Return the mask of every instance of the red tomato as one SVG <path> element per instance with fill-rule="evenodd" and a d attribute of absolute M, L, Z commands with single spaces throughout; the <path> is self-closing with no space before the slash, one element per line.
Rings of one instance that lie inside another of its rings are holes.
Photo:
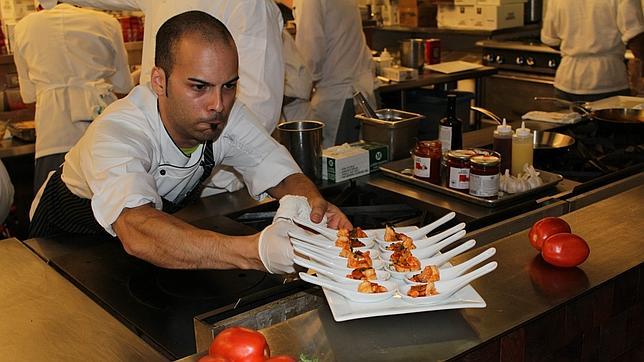
<path fill-rule="evenodd" d="M 232 327 L 224 330 L 217 335 L 213 340 L 209 349 L 209 355 L 215 357 L 221 357 L 230 362 L 264 362 L 270 355 L 270 349 L 264 336 L 260 333 L 251 329 L 240 327 Z"/>
<path fill-rule="evenodd" d="M 287 355 L 280 355 L 278 356 L 272 357 L 266 360 L 266 362 L 297 362 L 297 360 Z"/>
<path fill-rule="evenodd" d="M 574 267 L 584 262 L 587 258 L 590 252 L 589 247 L 585 240 L 577 235 L 569 233 L 560 233 L 551 236 L 544 241 L 541 253 L 544 260 L 550 264 L 561 267 Z"/>
<path fill-rule="evenodd" d="M 571 231 L 570 225 L 565 221 L 557 217 L 546 217 L 534 223 L 529 233 L 529 239 L 531 244 L 536 250 L 541 251 L 544 241 L 550 236 L 559 233 L 570 233 Z"/>

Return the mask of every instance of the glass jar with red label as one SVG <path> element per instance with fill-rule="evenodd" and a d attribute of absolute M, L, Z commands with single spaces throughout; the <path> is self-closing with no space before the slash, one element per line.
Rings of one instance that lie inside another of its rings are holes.
<path fill-rule="evenodd" d="M 500 177 L 500 158 L 494 155 L 484 156 L 486 155 L 478 155 L 470 158 L 469 194 L 479 197 L 489 199 L 494 199 L 498 197 Z"/>
<path fill-rule="evenodd" d="M 472 150 L 450 150 L 447 155 L 447 187 L 456 190 L 464 192 L 468 192 L 469 188 L 470 164 L 470 158 L 477 154 Z"/>
<path fill-rule="evenodd" d="M 437 140 L 433 140 L 431 141 L 418 141 L 413 151 L 414 168 L 413 173 L 414 177 L 436 184 L 440 184 L 440 171 L 442 154 L 441 147 L 441 142 Z"/>

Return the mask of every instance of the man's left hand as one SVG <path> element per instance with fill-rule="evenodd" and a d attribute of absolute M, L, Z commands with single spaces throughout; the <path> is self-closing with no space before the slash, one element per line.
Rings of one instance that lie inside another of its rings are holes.
<path fill-rule="evenodd" d="M 336 206 L 328 202 L 325 199 L 321 198 L 308 199 L 312 209 L 310 216 L 311 221 L 318 223 L 322 222 L 324 216 L 327 216 L 327 227 L 335 229 L 341 228 L 352 229 L 353 227 L 351 223 L 343 212 Z"/>

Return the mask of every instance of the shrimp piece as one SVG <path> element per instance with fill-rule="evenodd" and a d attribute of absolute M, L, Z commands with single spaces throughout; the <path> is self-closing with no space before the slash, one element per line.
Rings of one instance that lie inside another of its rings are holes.
<path fill-rule="evenodd" d="M 350 244 L 350 239 L 347 237 L 349 236 L 338 236 L 338 237 L 335 242 L 335 246 L 343 248 L 341 247 L 343 247 Z"/>
<path fill-rule="evenodd" d="M 433 282 L 429 282 L 429 283 L 421 285 L 417 285 L 411 286 L 409 291 L 408 291 L 407 295 L 414 298 L 419 297 L 423 297 L 435 295 L 439 294 L 437 291 Z"/>
<path fill-rule="evenodd" d="M 387 288 L 376 283 L 374 283 L 367 281 L 363 281 L 363 282 L 359 284 L 357 291 L 363 293 L 382 293 L 387 292 Z"/>
<path fill-rule="evenodd" d="M 408 272 L 413 271 L 420 270 L 420 261 L 408 250 L 406 249 L 400 252 L 394 252 L 390 258 L 396 271 L 401 272 Z"/>
<path fill-rule="evenodd" d="M 365 244 L 356 238 L 350 238 L 350 245 L 352 248 L 363 247 L 365 246 Z"/>
<path fill-rule="evenodd" d="M 372 260 L 370 256 L 370 251 L 363 252 L 359 251 L 355 251 L 348 256 L 347 267 L 351 268 L 372 267 Z"/>
<path fill-rule="evenodd" d="M 352 248 L 347 244 L 344 244 L 339 254 L 340 257 L 348 258 L 353 252 Z"/>
<path fill-rule="evenodd" d="M 433 265 L 425 267 L 420 273 L 415 275 L 410 279 L 414 281 L 423 283 L 432 282 L 440 280 L 440 272 L 437 266 Z"/>
<path fill-rule="evenodd" d="M 349 237 L 352 238 L 365 238 L 369 236 L 359 227 L 356 227 L 349 232 Z"/>
<path fill-rule="evenodd" d="M 394 251 L 401 251 L 407 249 L 411 250 L 416 248 L 415 244 L 413 243 L 413 239 L 410 238 L 405 236 L 406 239 L 402 240 L 404 241 L 394 242 L 386 247 L 386 249 Z"/>
<path fill-rule="evenodd" d="M 346 277 L 357 280 L 375 280 L 376 278 L 376 273 L 374 269 L 372 268 L 356 268 L 349 274 Z"/>

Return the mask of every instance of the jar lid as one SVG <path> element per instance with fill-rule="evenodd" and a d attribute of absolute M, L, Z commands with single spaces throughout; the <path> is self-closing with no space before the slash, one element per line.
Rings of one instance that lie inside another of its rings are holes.
<path fill-rule="evenodd" d="M 500 158 L 496 156 L 492 156 L 478 155 L 480 156 L 475 156 L 470 158 L 470 162 L 474 164 L 485 166 L 498 166 L 500 162 Z"/>
<path fill-rule="evenodd" d="M 449 150 L 447 154 L 448 157 L 451 158 L 463 160 L 469 160 L 471 156 L 477 155 L 475 154 L 477 153 L 472 150 Z"/>
<path fill-rule="evenodd" d="M 417 147 L 420 148 L 432 148 L 439 147 L 439 149 L 442 145 L 440 141 L 441 140 L 421 140 L 417 142 Z"/>

